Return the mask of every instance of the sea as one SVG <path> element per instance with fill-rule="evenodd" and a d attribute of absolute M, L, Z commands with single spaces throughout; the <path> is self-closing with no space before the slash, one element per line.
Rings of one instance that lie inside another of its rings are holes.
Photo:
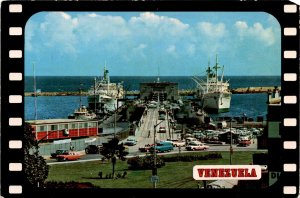
<path fill-rule="evenodd" d="M 36 115 L 38 120 L 39 119 L 67 118 L 69 114 L 73 113 L 75 109 L 79 107 L 81 102 L 82 105 L 87 105 L 87 96 L 39 96 L 36 101 L 37 107 Z M 230 111 L 225 113 L 215 114 L 211 114 L 211 117 L 225 116 L 228 117 L 241 117 L 245 115 L 254 119 L 254 120 L 259 116 L 266 118 L 267 110 L 267 93 L 260 93 L 258 94 L 232 94 Z M 36 88 L 43 92 L 75 92 L 81 90 L 86 91 L 93 86 L 95 77 L 91 76 L 36 76 Z M 228 80 L 230 84 L 230 89 L 253 87 L 268 87 L 281 86 L 281 76 L 229 76 L 224 78 L 225 81 Z M 154 76 L 110 76 L 110 82 L 122 82 L 125 90 L 129 91 L 134 90 L 139 90 L 139 84 L 145 82 L 154 82 L 158 80 L 158 78 Z M 173 82 L 178 83 L 178 89 L 194 89 L 196 85 L 191 76 L 159 76 L 159 82 Z M 25 120 L 31 120 L 35 119 L 35 98 L 30 96 L 26 97 L 24 102 L 25 106 Z M 34 77 L 30 76 L 25 76 L 25 92 L 33 92 Z M 205 79 L 205 76 L 200 78 Z"/>

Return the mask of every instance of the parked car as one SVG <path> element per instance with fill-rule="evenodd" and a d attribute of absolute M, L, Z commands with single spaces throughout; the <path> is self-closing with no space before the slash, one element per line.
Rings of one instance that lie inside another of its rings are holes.
<path fill-rule="evenodd" d="M 100 152 L 103 147 L 103 145 L 88 145 L 85 149 L 85 153 L 88 154 L 96 154 L 100 153 Z"/>
<path fill-rule="evenodd" d="M 191 142 L 186 146 L 186 150 L 191 151 L 201 150 L 205 150 L 209 148 L 209 146 L 205 145 L 204 144 L 200 142 L 193 141 Z"/>
<path fill-rule="evenodd" d="M 56 159 L 58 160 L 56 161 L 72 161 L 77 160 L 79 159 L 81 155 L 78 153 L 73 151 L 69 151 L 68 153 L 57 155 Z"/>
<path fill-rule="evenodd" d="M 154 152 L 154 150 L 157 152 L 168 152 L 174 149 L 173 145 L 171 143 L 167 142 L 158 142 L 156 146 L 152 146 L 150 149 L 150 152 Z"/>
<path fill-rule="evenodd" d="M 177 147 L 181 146 L 179 147 L 184 147 L 185 146 L 185 142 L 183 141 L 181 141 L 177 140 L 179 141 L 174 141 L 173 144 L 173 146 Z"/>
<path fill-rule="evenodd" d="M 124 143 L 124 145 L 132 146 L 137 144 L 137 141 L 135 137 L 133 136 L 129 136 Z"/>
<path fill-rule="evenodd" d="M 250 145 L 251 143 L 251 141 L 249 140 L 240 140 L 238 144 L 238 146 L 244 146 L 245 147 Z"/>
<path fill-rule="evenodd" d="M 157 106 L 158 105 L 152 103 L 148 105 L 148 108 L 156 108 Z"/>
<path fill-rule="evenodd" d="M 187 143 L 194 141 L 197 141 L 197 139 L 192 137 L 187 137 L 189 138 L 186 138 Z"/>
<path fill-rule="evenodd" d="M 160 114 L 159 116 L 159 120 L 165 120 L 165 115 L 164 114 Z"/>
<path fill-rule="evenodd" d="M 51 154 L 51 158 L 55 158 L 58 156 L 56 155 L 66 154 L 70 151 L 68 150 L 63 149 L 60 149 L 56 150 L 56 152 L 52 153 Z"/>
<path fill-rule="evenodd" d="M 159 129 L 158 133 L 166 133 L 166 128 L 164 126 L 160 126 Z"/>
<path fill-rule="evenodd" d="M 173 140 L 170 139 L 166 139 L 168 140 L 164 142 L 170 142 L 174 147 L 178 147 L 181 146 L 181 147 L 185 146 L 185 142 L 177 139 L 171 139 Z"/>
<path fill-rule="evenodd" d="M 154 147 L 154 144 L 147 144 L 143 147 L 139 147 L 139 151 L 144 152 L 150 151 L 150 149 L 153 145 Z"/>

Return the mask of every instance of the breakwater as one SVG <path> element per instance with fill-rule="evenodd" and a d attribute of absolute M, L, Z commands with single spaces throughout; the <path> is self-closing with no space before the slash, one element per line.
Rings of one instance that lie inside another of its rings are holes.
<path fill-rule="evenodd" d="M 231 89 L 232 94 L 242 94 L 261 93 L 266 93 L 270 92 L 274 90 L 274 87 L 249 87 L 245 88 L 241 88 Z M 45 92 L 37 93 L 38 96 L 80 96 L 78 95 L 87 96 L 88 94 L 88 92 L 81 91 L 83 92 L 79 93 L 81 92 Z M 181 96 L 192 96 L 195 94 L 195 90 L 189 89 L 185 89 L 187 90 L 178 90 L 178 94 Z M 126 95 L 129 96 L 139 96 L 139 91 L 135 90 L 136 91 L 126 91 Z M 34 92 L 25 92 L 25 96 L 34 96 Z M 277 88 L 280 92 L 281 88 L 282 87 L 278 87 Z"/>

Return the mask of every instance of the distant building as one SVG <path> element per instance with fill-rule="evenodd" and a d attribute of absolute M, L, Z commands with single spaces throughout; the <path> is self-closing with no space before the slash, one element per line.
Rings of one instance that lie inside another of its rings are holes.
<path fill-rule="evenodd" d="M 153 82 L 149 83 L 140 83 L 140 99 L 145 100 L 153 100 L 158 101 L 158 96 L 160 101 L 169 100 L 173 101 L 179 99 L 178 92 L 178 83 L 166 82 Z"/>

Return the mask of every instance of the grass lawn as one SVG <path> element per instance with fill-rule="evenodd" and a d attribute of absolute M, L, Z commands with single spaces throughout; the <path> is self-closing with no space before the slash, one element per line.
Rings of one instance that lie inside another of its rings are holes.
<path fill-rule="evenodd" d="M 150 180 L 152 172 L 151 170 L 128 170 L 127 161 L 118 160 L 115 169 L 115 173 L 120 173 L 127 172 L 125 179 L 100 179 L 98 175 L 99 170 L 103 172 L 103 176 L 112 172 L 112 166 L 110 162 L 103 163 L 99 161 L 77 163 L 52 165 L 51 164 L 47 181 L 60 181 L 64 182 L 68 181 L 89 182 L 102 188 L 152 188 L 152 184 Z M 197 188 L 199 181 L 195 181 L 192 176 L 192 169 L 194 165 L 209 165 L 211 164 L 216 165 L 229 164 L 229 152 L 220 152 L 224 158 L 216 160 L 202 160 L 191 162 L 167 162 L 165 166 L 158 169 L 159 181 L 157 185 L 158 188 Z M 252 154 L 257 152 L 234 152 L 232 156 L 232 164 L 247 165 L 252 162 Z M 200 152 L 204 155 L 209 152 Z M 193 153 L 189 153 L 187 154 L 180 154 L 183 155 L 188 155 Z M 199 185 L 202 185 L 201 180 Z"/>

